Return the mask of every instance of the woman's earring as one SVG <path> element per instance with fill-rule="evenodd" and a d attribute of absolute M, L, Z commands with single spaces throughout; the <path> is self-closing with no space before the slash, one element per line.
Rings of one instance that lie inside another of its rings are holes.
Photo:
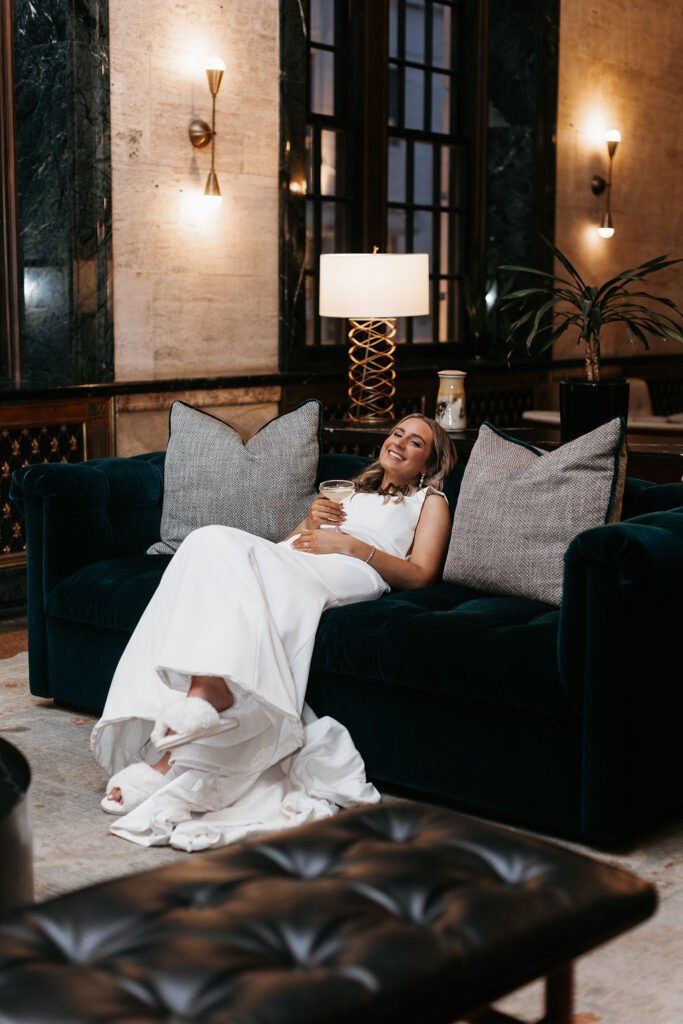
<path fill-rule="evenodd" d="M 419 487 L 422 487 L 425 479 L 425 476 L 424 472 L 420 474 Z"/>

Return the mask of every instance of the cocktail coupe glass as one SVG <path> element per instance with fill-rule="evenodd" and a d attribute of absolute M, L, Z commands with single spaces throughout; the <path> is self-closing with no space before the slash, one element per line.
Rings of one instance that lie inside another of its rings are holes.
<path fill-rule="evenodd" d="M 319 486 L 319 492 L 322 497 L 334 502 L 339 503 L 352 496 L 355 492 L 355 486 L 353 481 L 341 479 L 334 479 L 321 482 Z M 342 532 L 338 526 L 323 526 L 322 529 L 332 529 L 338 532 Z"/>

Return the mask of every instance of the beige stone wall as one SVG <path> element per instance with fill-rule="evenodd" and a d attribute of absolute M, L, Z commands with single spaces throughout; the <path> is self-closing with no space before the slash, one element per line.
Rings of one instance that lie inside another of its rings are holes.
<path fill-rule="evenodd" d="M 116 379 L 173 378 L 276 370 L 278 321 L 278 0 L 109 0 L 110 24 L 115 361 Z M 204 69 L 205 58 L 219 55 L 227 64 L 217 102 L 216 169 L 224 201 L 218 210 L 203 212 L 200 198 L 210 166 L 210 149 L 194 150 L 188 140 L 188 124 L 193 115 L 210 121 L 211 99 Z"/>
<path fill-rule="evenodd" d="M 174 378 L 277 370 L 278 288 L 278 0 L 109 0 L 110 25 L 115 354 L 116 379 Z M 619 270 L 664 252 L 681 253 L 681 176 L 683 140 L 680 97 L 683 84 L 683 31 L 678 0 L 566 0 L 561 6 L 557 158 L 556 239 L 586 277 L 598 283 Z M 211 102 L 203 68 L 205 58 L 216 53 L 227 65 L 217 104 L 217 170 L 224 198 L 221 209 L 205 215 L 197 205 L 208 171 L 211 154 L 191 148 L 186 131 L 191 116 L 210 117 Z M 604 130 L 616 126 L 623 135 L 614 163 L 613 212 L 617 231 L 611 240 L 601 240 L 596 231 L 604 201 L 590 192 L 591 175 L 607 171 Z M 683 275 L 677 267 L 654 277 L 651 288 L 683 302 Z M 631 347 L 620 331 L 605 332 L 604 354 L 625 354 Z M 120 438 L 137 435 L 142 408 L 120 411 L 134 416 L 127 428 L 121 418 Z M 554 349 L 557 357 L 578 355 L 574 340 L 565 337 Z"/>
<path fill-rule="evenodd" d="M 682 96 L 683 90 L 683 22 L 679 0 L 567 0 L 561 4 L 557 155 L 556 240 L 587 280 L 598 284 L 624 269 L 664 253 L 683 256 L 683 218 L 681 180 L 683 163 Z M 612 209 L 616 232 L 609 241 L 598 237 L 596 229 L 603 212 L 604 195 L 596 198 L 589 187 L 593 174 L 607 175 L 607 156 L 603 132 L 616 127 L 623 137 L 614 158 Z M 645 289 L 683 302 L 683 272 L 676 266 L 655 275 Z M 633 351 L 623 329 L 604 331 L 603 355 L 622 355 Z M 556 358 L 577 356 L 576 342 L 566 337 L 555 346 Z M 653 343 L 653 351 L 679 352 L 679 345 Z"/>
<path fill-rule="evenodd" d="M 246 441 L 264 424 L 278 415 L 278 405 L 281 395 L 279 386 L 247 389 L 231 388 L 214 389 L 205 391 L 165 392 L 150 394 L 117 396 L 115 410 L 116 436 L 116 455 L 124 457 L 147 452 L 165 450 L 167 445 L 169 412 L 172 402 L 179 398 L 231 424 Z"/>

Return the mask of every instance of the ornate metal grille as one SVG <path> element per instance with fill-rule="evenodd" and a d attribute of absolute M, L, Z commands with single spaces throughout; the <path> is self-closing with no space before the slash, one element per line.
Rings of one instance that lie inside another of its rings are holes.
<path fill-rule="evenodd" d="M 83 422 L 35 427 L 10 427 L 0 430 L 0 555 L 9 555 L 23 552 L 26 548 L 24 526 L 9 498 L 9 492 L 12 474 L 15 469 L 30 464 L 54 462 L 82 462 L 85 456 L 84 444 L 86 439 Z"/>
<path fill-rule="evenodd" d="M 478 392 L 470 391 L 467 395 L 467 421 L 468 427 L 477 427 L 485 420 L 497 426 L 509 427 L 518 426 L 521 422 L 522 413 L 526 410 L 534 408 L 534 387 L 522 387 Z"/>
<path fill-rule="evenodd" d="M 399 419 L 413 412 L 425 412 L 425 406 L 426 400 L 424 395 L 414 395 L 412 396 L 397 396 L 394 401 L 394 409 L 395 419 Z M 323 416 L 324 422 L 344 421 L 348 408 L 348 399 L 340 402 L 327 401 L 323 403 Z M 387 431 L 390 425 L 387 424 Z"/>
<path fill-rule="evenodd" d="M 683 411 L 683 379 L 677 378 L 657 378 L 648 380 L 648 386 L 652 404 L 653 414 L 667 416 Z"/>

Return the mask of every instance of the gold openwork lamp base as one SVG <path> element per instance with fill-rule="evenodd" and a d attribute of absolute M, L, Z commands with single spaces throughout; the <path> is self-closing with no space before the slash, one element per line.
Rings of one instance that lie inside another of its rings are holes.
<path fill-rule="evenodd" d="M 384 423 L 394 419 L 395 372 L 394 361 L 396 327 L 394 319 L 368 320 L 351 320 L 351 328 L 348 333 L 349 343 L 349 385 L 348 392 L 350 400 L 348 416 L 351 421 L 369 423 Z"/>
<path fill-rule="evenodd" d="M 389 423 L 394 417 L 394 402 L 396 374 L 394 365 L 396 318 L 429 314 L 429 277 L 428 254 L 379 254 L 376 250 L 372 253 L 324 254 L 320 260 L 319 312 L 321 316 L 343 317 L 350 319 L 349 343 L 349 390 L 350 404 L 347 415 L 351 421 L 369 423 Z"/>

